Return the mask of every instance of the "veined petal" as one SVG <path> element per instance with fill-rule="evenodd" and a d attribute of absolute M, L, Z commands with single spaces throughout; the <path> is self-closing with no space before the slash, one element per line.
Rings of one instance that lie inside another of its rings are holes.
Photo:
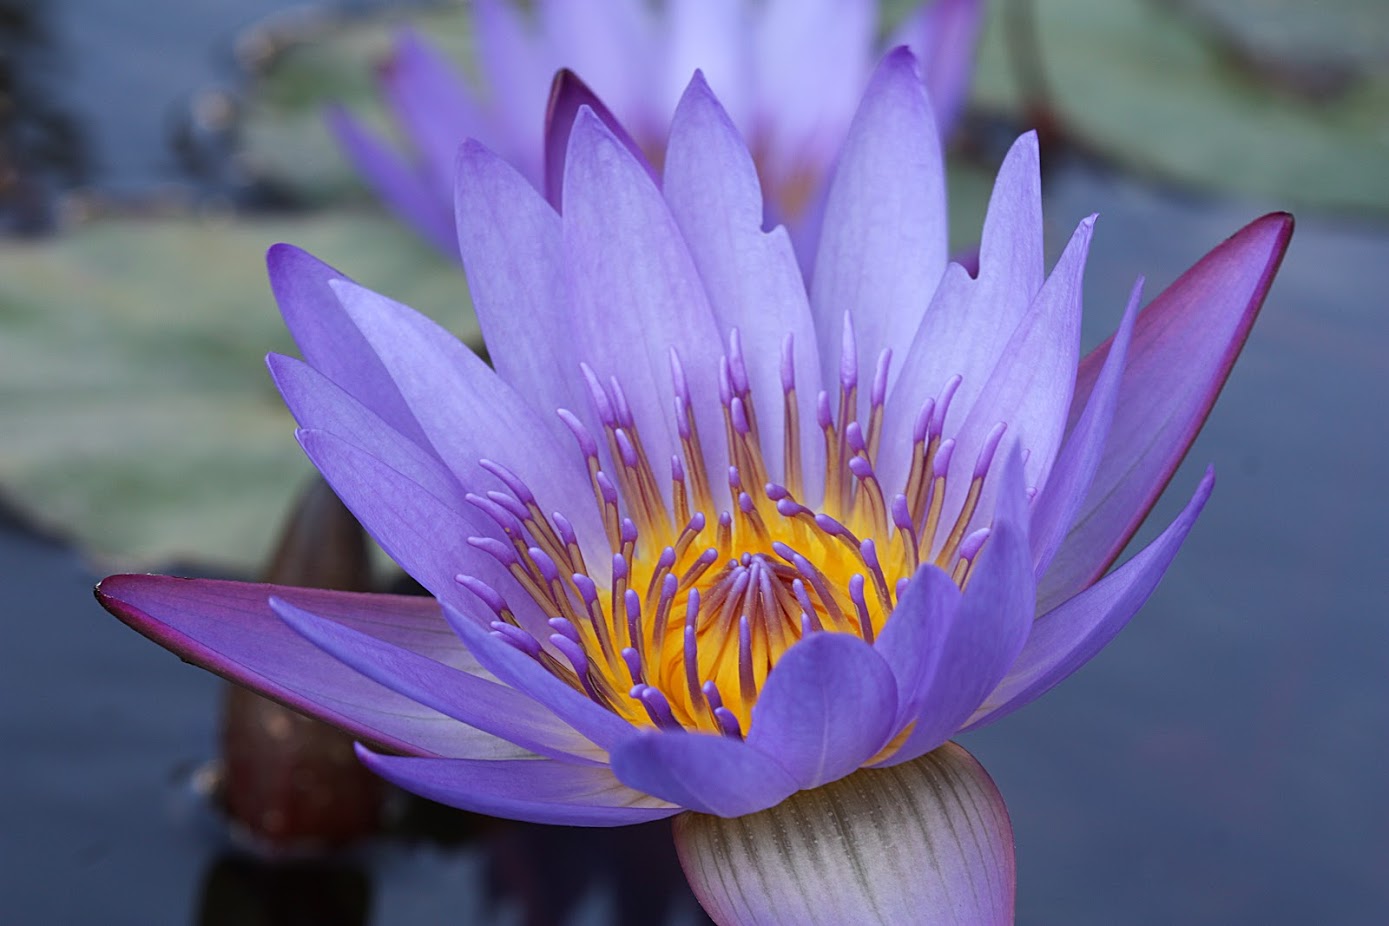
<path fill-rule="evenodd" d="M 1293 218 L 1285 213 L 1274 213 L 1254 221 L 1208 253 L 1139 314 L 1135 326 L 1106 450 L 1076 521 L 1042 582 L 1039 597 L 1044 610 L 1069 597 L 1102 575 L 1128 542 L 1179 465 L 1213 405 L 1261 307 L 1293 232 Z M 1111 344 L 1107 341 L 1080 362 L 1071 415 L 1075 419 L 1089 396 Z"/>
<path fill-rule="evenodd" d="M 762 232 L 763 202 L 755 165 L 738 131 L 697 71 L 675 112 L 665 164 L 664 195 L 686 242 L 709 297 L 713 315 L 723 336 L 737 328 L 742 341 L 745 362 L 764 437 L 762 445 L 772 474 L 783 473 L 783 348 L 788 335 L 794 348 L 793 373 L 802 431 L 801 470 L 809 479 L 804 495 L 812 500 L 820 497 L 824 463 L 823 440 L 810 427 L 821 382 L 816 331 L 796 259 L 784 227 Z"/>
<path fill-rule="evenodd" d="M 437 186 L 396 150 L 341 107 L 333 106 L 326 113 L 326 121 L 340 148 L 355 170 L 373 191 L 400 219 L 447 256 L 456 259 L 457 253 L 451 214 L 439 196 Z"/>
<path fill-rule="evenodd" d="M 331 282 L 350 278 L 299 248 L 286 244 L 276 244 L 267 251 L 267 264 L 271 286 L 286 325 L 305 359 L 310 365 L 353 395 L 390 425 L 417 442 L 428 447 L 428 442 L 405 401 L 381 362 L 357 328 L 348 322 Z"/>
<path fill-rule="evenodd" d="M 623 786 L 607 768 L 567 764 L 551 759 L 486 761 L 406 758 L 379 755 L 359 746 L 357 755 L 371 771 L 403 788 L 435 801 L 473 812 L 531 822 L 577 826 L 619 826 L 659 819 L 679 813 L 680 808 Z"/>
<path fill-rule="evenodd" d="M 326 431 L 362 449 L 456 510 L 464 510 L 466 502 L 456 479 L 431 451 L 411 441 L 335 383 L 303 361 L 272 353 L 265 358 L 272 377 L 292 415 L 303 429 Z"/>
<path fill-rule="evenodd" d="M 791 646 L 771 672 L 753 710 L 747 744 L 777 758 L 801 788 L 814 788 L 854 771 L 883 747 L 892 732 L 897 713 L 897 682 L 889 666 L 868 643 L 853 634 L 815 633 Z"/>
<path fill-rule="evenodd" d="M 591 503 L 591 492 L 580 454 L 564 444 L 532 407 L 457 338 L 420 313 L 359 286 L 340 282 L 334 284 L 348 316 L 375 352 L 440 458 L 450 467 L 466 489 L 475 492 L 496 485 L 495 479 L 479 462 L 487 458 L 510 468 L 526 483 L 546 512 L 562 507 L 571 518 L 583 544 L 605 550 L 602 529 Z"/>
<path fill-rule="evenodd" d="M 536 753 L 581 764 L 606 764 L 606 754 L 532 699 L 508 687 L 456 669 L 315 614 L 272 595 L 269 605 L 285 623 L 314 645 L 371 680 L 458 721 Z"/>
<path fill-rule="evenodd" d="M 966 99 L 984 12 L 984 0 L 934 0 L 920 6 L 899 28 L 889 45 L 908 45 L 922 64 L 924 82 L 931 99 L 941 137 L 947 138 L 952 132 Z"/>
<path fill-rule="evenodd" d="M 1110 350 L 1083 412 L 1063 445 L 1051 474 L 1033 506 L 1030 529 L 1035 574 L 1040 581 L 1083 502 L 1100 461 L 1112 421 L 1120 382 L 1143 285 L 1142 277 L 1136 283 Z"/>
<path fill-rule="evenodd" d="M 932 751 L 953 736 L 1014 664 L 1029 635 L 1035 611 L 1035 586 L 1026 531 L 1027 505 L 1020 457 L 1015 444 L 1005 458 L 998 504 L 990 537 L 979 555 L 942 648 L 938 667 L 932 678 L 914 729 L 900 748 L 881 764 L 893 766 Z"/>
<path fill-rule="evenodd" d="M 1000 168 L 987 211 L 978 258 L 978 275 L 973 278 L 956 264 L 949 266 L 899 365 L 902 372 L 889 398 L 884 437 L 886 447 L 910 446 L 913 424 L 920 406 L 956 374 L 962 378 L 945 427 L 947 434 L 955 434 L 995 369 L 1001 355 L 1043 285 L 1044 267 L 1039 155 L 1036 134 L 1029 131 L 1016 140 Z M 905 455 L 886 454 L 880 466 L 886 484 L 897 484 L 905 476 L 908 464 Z"/>
<path fill-rule="evenodd" d="M 572 71 L 566 68 L 557 72 L 551 86 L 545 118 L 544 155 L 544 191 L 546 200 L 557 210 L 561 207 L 565 159 L 574 122 L 581 107 L 588 107 L 627 149 L 636 161 L 645 167 L 653 182 L 659 184 L 659 178 L 639 146 L 616 117 L 589 87 Z"/>
<path fill-rule="evenodd" d="M 912 54 L 901 47 L 888 54 L 874 75 L 851 126 L 830 185 L 810 297 L 820 344 L 825 348 L 840 345 L 844 312 L 851 315 L 857 339 L 859 371 L 872 371 L 883 349 L 899 350 L 911 342 L 946 266 L 947 223 L 942 152 L 931 109 Z M 824 350 L 822 375 L 833 383 L 840 359 L 833 350 Z M 889 389 L 901 368 L 894 363 L 889 376 Z"/>
<path fill-rule="evenodd" d="M 572 352 L 572 338 L 562 266 L 561 224 L 558 215 L 515 168 L 476 141 L 467 140 L 458 153 L 456 201 L 457 240 L 477 318 L 497 374 L 528 402 L 546 425 L 566 442 L 572 441 L 555 412 L 574 403 L 575 392 L 583 386 Z"/>
<path fill-rule="evenodd" d="M 617 113 L 632 114 L 630 128 L 639 135 L 657 137 L 668 110 L 650 114 L 651 84 L 657 81 L 664 49 L 659 46 L 655 19 L 645 0 L 540 0 L 537 11 L 542 30 L 561 52 L 562 60 L 556 62 L 557 67 L 569 67 L 581 76 Z"/>
<path fill-rule="evenodd" d="M 477 741 L 492 738 L 353 672 L 286 626 L 269 607 L 271 595 L 315 610 L 332 620 L 465 673 L 477 673 L 480 668 L 440 615 L 438 603 L 429 598 L 326 591 L 258 584 L 139 575 L 115 575 L 103 580 L 96 590 L 97 601 L 129 626 L 190 662 L 384 748 L 416 755 L 473 755 Z"/>
<path fill-rule="evenodd" d="M 682 866 L 702 906 L 720 926 L 839 926 L 845 924 L 947 923 L 962 926 L 1009 926 L 1013 921 L 1015 881 L 1012 828 L 1001 796 L 981 766 L 959 746 L 950 743 L 916 761 L 886 769 L 864 769 L 820 788 L 800 792 L 767 811 L 728 820 L 688 813 L 675 819 L 674 834 Z"/>
<path fill-rule="evenodd" d="M 682 732 L 647 732 L 636 734 L 611 751 L 612 769 L 619 779 L 633 788 L 700 812 L 729 818 L 755 812 L 777 804 L 800 788 L 795 779 L 776 759 L 740 740 L 718 735 Z"/>
<path fill-rule="evenodd" d="M 671 412 L 675 399 L 669 353 L 677 348 L 693 395 L 699 432 L 711 435 L 723 433 L 717 398 L 717 364 L 723 350 L 700 278 L 668 207 L 644 170 L 598 117 L 584 107 L 575 120 L 566 163 L 563 215 L 565 265 L 570 288 L 576 360 L 588 361 L 602 382 L 616 374 L 621 380 L 639 431 L 652 460 L 664 464 L 679 446 Z M 724 472 L 726 456 L 721 442 L 708 442 L 710 472 Z"/>
<path fill-rule="evenodd" d="M 896 679 L 898 695 L 894 734 L 919 715 L 939 666 L 945 642 L 954 624 L 961 595 L 959 589 L 944 571 L 928 563 L 921 567 L 901 595 L 886 625 L 873 646 L 891 669 Z"/>
<path fill-rule="evenodd" d="M 1079 352 L 1083 275 L 1093 224 L 1093 216 L 1081 222 L 1052 273 L 1006 345 L 993 372 L 960 427 L 950 473 L 945 511 L 956 512 L 965 498 L 979 452 L 998 423 L 1007 424 L 1007 436 L 1027 453 L 1023 475 L 1028 488 L 1044 487 L 1063 435 L 1065 415 L 1073 392 L 1075 367 Z M 987 518 L 996 486 L 986 480 L 976 519 Z"/>
<path fill-rule="evenodd" d="M 486 537 L 498 533 L 479 516 L 452 508 L 401 473 L 343 438 L 322 431 L 302 430 L 297 433 L 301 446 L 341 499 L 388 555 L 441 602 L 471 608 L 477 603 L 454 582 L 458 573 L 473 575 L 501 593 L 522 623 L 536 633 L 549 634 L 544 615 L 499 562 L 467 542 L 469 537 Z"/>
<path fill-rule="evenodd" d="M 1122 566 L 1087 589 L 1037 619 L 1027 643 L 1007 675 L 971 717 L 967 730 L 988 724 L 1031 702 L 1073 673 L 1111 641 L 1149 597 L 1176 554 L 1208 498 L 1214 483 L 1214 470 L 1208 470 L 1187 506 L 1160 536 Z"/>

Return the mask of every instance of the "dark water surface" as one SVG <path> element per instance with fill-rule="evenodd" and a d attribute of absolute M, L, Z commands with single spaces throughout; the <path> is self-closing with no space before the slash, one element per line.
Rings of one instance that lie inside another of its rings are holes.
<path fill-rule="evenodd" d="M 963 741 L 991 770 L 1010 805 L 1018 840 L 1020 924 L 1375 924 L 1389 922 L 1389 607 L 1383 568 L 1389 519 L 1389 228 L 1300 216 L 1293 245 L 1266 308 L 1208 426 L 1156 514 L 1150 534 L 1179 508 L 1209 461 L 1219 471 L 1215 494 L 1167 578 L 1143 613 L 1098 659 L 1040 702 Z M 10 642 L 0 648 L 0 860 L 0 919 L 7 923 L 143 924 L 617 922 L 624 902 L 632 923 L 656 922 L 648 895 L 674 889 L 672 922 L 700 922 L 677 878 L 664 827 L 604 832 L 498 825 L 450 846 L 427 840 L 383 842 L 330 865 L 285 871 L 266 868 L 237 853 L 189 785 L 191 774 L 212 755 L 219 682 L 148 643 L 103 613 L 89 596 L 97 574 L 75 554 L 8 524 L 0 528 L 0 578 Z M 1186 200 L 1073 164 L 1048 177 L 1049 240 L 1058 246 L 1080 216 L 1101 212 L 1087 282 L 1087 345 L 1113 328 L 1134 275 L 1145 273 L 1153 295 L 1210 246 L 1274 204 Z M 199 85 L 230 30 L 284 3 L 190 4 L 187 23 L 115 16 L 138 3 L 53 3 L 79 26 L 56 32 L 53 42 L 80 41 L 85 54 L 188 55 L 127 92 L 174 94 Z M 91 141 L 87 150 L 115 184 L 172 176 L 148 145 L 124 151 Z M 69 100 L 61 105 L 98 140 L 122 138 L 96 115 Z M 520 899 L 544 897 L 553 909 L 524 918 Z M 63 59 L 78 72 L 92 64 L 68 51 Z"/>

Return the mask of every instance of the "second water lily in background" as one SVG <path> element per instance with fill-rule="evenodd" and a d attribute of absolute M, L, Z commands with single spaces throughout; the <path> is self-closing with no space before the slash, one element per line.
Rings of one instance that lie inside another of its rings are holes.
<path fill-rule="evenodd" d="M 347 111 L 335 110 L 329 120 L 347 157 L 388 208 L 451 258 L 458 254 L 453 227 L 454 165 L 458 147 L 467 137 L 480 141 L 514 165 L 558 206 L 565 140 L 579 102 L 611 107 L 610 123 L 627 127 L 626 140 L 658 166 L 662 163 L 671 115 L 691 72 L 700 68 L 752 150 L 767 199 L 768 225 L 787 224 L 797 241 L 813 236 L 825 181 L 875 61 L 881 54 L 878 0 L 663 0 L 653 6 L 645 0 L 541 0 L 530 15 L 504 0 L 478 0 L 469 11 L 475 19 L 480 82 L 468 81 L 424 37 L 405 31 L 378 75 L 382 96 L 407 145 L 404 151 L 375 135 Z M 984 0 L 931 0 L 905 18 L 889 44 L 913 48 L 943 135 L 951 128 L 966 96 Z"/>

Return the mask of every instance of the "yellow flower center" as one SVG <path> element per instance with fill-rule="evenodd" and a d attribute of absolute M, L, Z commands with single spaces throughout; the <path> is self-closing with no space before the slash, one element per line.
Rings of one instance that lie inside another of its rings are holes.
<path fill-rule="evenodd" d="M 852 365 L 842 372 L 836 414 L 825 392 L 818 396 L 816 421 L 825 449 L 824 499 L 816 512 L 802 503 L 801 427 L 788 338 L 783 362 L 784 482 L 773 482 L 767 470 L 759 424 L 735 332 L 720 372 L 729 504 L 718 505 L 679 359 L 672 357 L 680 454 L 672 459 L 669 496 L 664 493 L 618 382 L 606 386 L 584 366 L 612 470 L 602 469 L 596 439 L 572 413 L 560 412 L 582 449 L 612 555 L 611 581 L 600 587 L 592 578 L 571 527 L 559 514 L 547 519 L 525 486 L 508 470 L 483 461 L 515 493 L 474 500 L 500 523 L 512 544 L 474 539 L 500 560 L 551 620 L 547 646 L 525 631 L 496 593 L 485 595 L 499 615 L 494 630 L 586 695 L 636 724 L 742 736 L 750 727 L 758 694 L 779 658 L 804 635 L 821 631 L 853 633 L 871 644 L 885 627 L 903 585 L 923 562 L 934 562 L 963 587 L 989 529 L 969 530 L 1003 426 L 998 424 L 985 442 L 963 502 L 948 524 L 943 514 L 953 443 L 941 430 L 959 379 L 954 377 L 919 413 L 903 491 L 888 499 L 873 470 L 880 452 L 889 352 L 883 352 L 871 386 L 867 423 L 856 421 L 858 376 Z M 844 356 L 854 357 L 850 328 Z"/>

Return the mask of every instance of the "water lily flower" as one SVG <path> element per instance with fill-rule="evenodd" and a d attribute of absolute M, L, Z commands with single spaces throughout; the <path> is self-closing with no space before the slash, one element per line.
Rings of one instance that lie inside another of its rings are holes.
<path fill-rule="evenodd" d="M 877 0 L 666 0 L 653 6 L 645 0 L 541 0 L 529 16 L 505 0 L 479 0 L 470 11 L 476 26 L 480 81 L 466 81 L 437 49 L 413 31 L 404 31 L 378 76 L 382 97 L 408 148 L 403 153 L 342 109 L 330 110 L 329 123 L 346 157 L 383 202 L 410 226 L 451 258 L 458 255 L 453 215 L 454 157 L 464 138 L 477 138 L 517 167 L 559 207 L 555 181 L 562 167 L 567 132 L 577 105 L 556 103 L 572 93 L 597 108 L 597 100 L 573 75 L 579 73 L 654 164 L 661 164 L 672 112 L 692 71 L 699 67 L 752 148 L 766 194 L 771 224 L 789 223 L 794 233 L 812 234 L 823 183 L 880 50 Z M 929 0 L 902 19 L 891 45 L 908 44 L 923 62 L 922 75 L 944 134 L 953 125 L 965 98 L 984 0 Z"/>
<path fill-rule="evenodd" d="M 944 902 L 965 922 L 1005 922 L 1012 910 L 1011 835 L 992 784 L 950 738 L 1015 711 L 1079 668 L 1135 614 L 1168 566 L 1212 490 L 1209 472 L 1174 521 L 1120 567 L 1110 570 L 1201 427 L 1256 315 L 1291 234 L 1291 216 L 1266 215 L 1218 246 L 1141 311 L 1137 286 L 1114 337 L 1080 357 L 1081 279 L 1095 218 L 1083 218 L 1049 275 L 1044 268 L 1037 140 L 1024 134 L 1002 164 L 983 228 L 977 277 L 946 260 L 945 190 L 937 125 L 913 55 L 899 47 L 876 69 L 839 155 L 808 292 L 784 228 L 765 232 L 756 165 L 733 120 L 697 73 L 674 113 L 660 185 L 602 117 L 581 106 L 569 136 L 559 211 L 499 155 L 472 141 L 458 153 L 457 235 L 494 371 L 439 325 L 288 245 L 270 250 L 271 285 L 304 359 L 270 355 L 271 374 L 298 422 L 301 446 L 374 538 L 433 598 L 364 595 L 158 576 L 111 576 L 96 591 L 103 604 L 131 626 L 190 660 L 353 732 L 367 766 L 409 790 L 468 810 L 531 821 L 610 826 L 696 812 L 676 829 L 696 891 L 722 922 L 804 922 L 852 907 L 895 923 Z M 861 808 L 843 827 L 899 827 L 883 838 L 802 838 L 805 821 L 838 808 Z M 766 845 L 782 859 L 731 878 L 718 874 L 778 832 Z M 934 877 L 897 878 L 911 846 L 936 853 Z M 790 904 L 785 920 L 745 912 L 756 896 Z M 820 855 L 830 844 L 874 857 L 836 867 Z"/>

